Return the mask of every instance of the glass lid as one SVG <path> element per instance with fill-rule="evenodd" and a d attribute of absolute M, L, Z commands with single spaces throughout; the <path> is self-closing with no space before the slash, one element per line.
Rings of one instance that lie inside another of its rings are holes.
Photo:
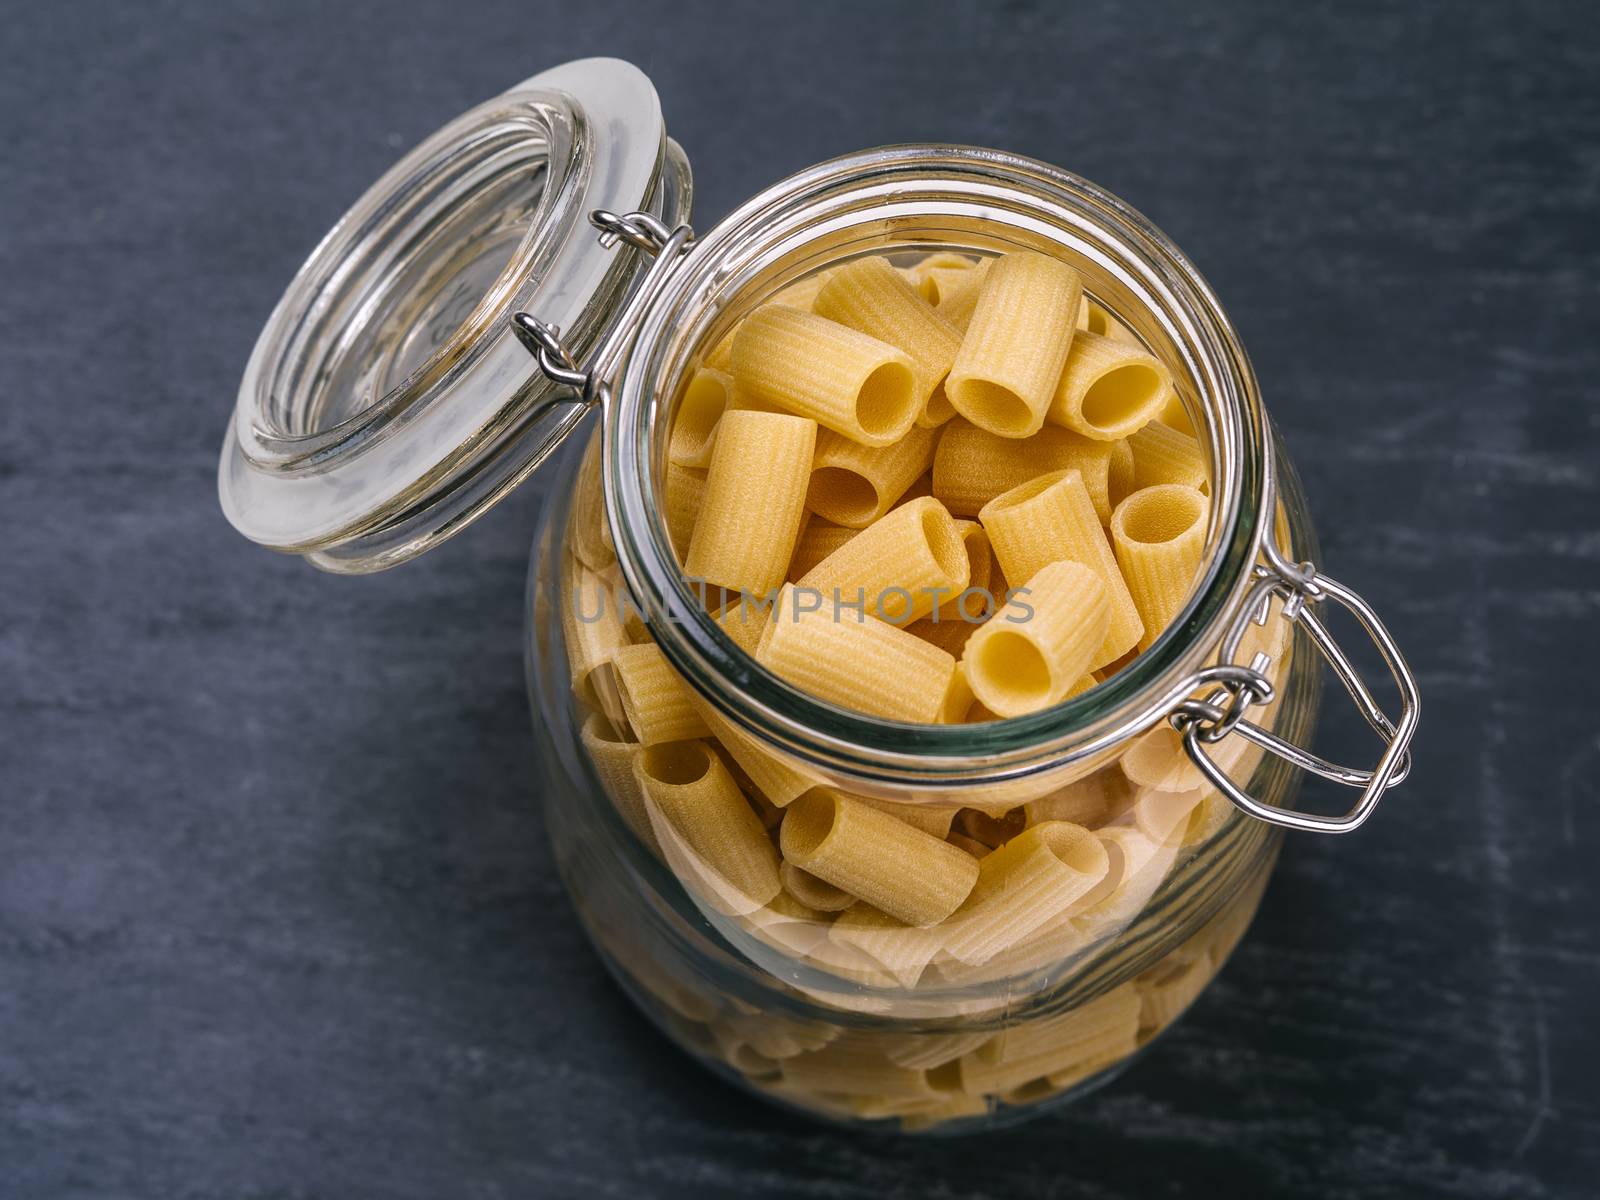
<path fill-rule="evenodd" d="M 546 378 L 515 336 L 509 317 L 523 309 L 560 330 L 564 345 L 586 356 L 649 262 L 625 241 L 602 247 L 587 219 L 590 211 L 648 211 L 672 225 L 687 221 L 691 179 L 681 150 L 666 137 L 657 95 L 645 74 L 620 59 L 575 61 L 534 76 L 450 122 L 399 160 L 333 227 L 303 265 L 267 321 L 248 363 L 222 450 L 217 483 L 224 514 L 243 535 L 274 550 L 302 555 L 322 569 L 350 573 L 378 570 L 409 559 L 462 528 L 528 475 L 581 420 L 589 404 Z"/>

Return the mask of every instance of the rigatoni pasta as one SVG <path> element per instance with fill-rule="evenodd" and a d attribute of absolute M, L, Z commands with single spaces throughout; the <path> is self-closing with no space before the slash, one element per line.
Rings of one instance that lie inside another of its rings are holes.
<path fill-rule="evenodd" d="M 1199 568 L 1204 541 L 1208 507 L 1204 496 L 1194 488 L 1170 484 L 1138 490 L 1118 507 L 1111 523 L 1111 534 L 1118 563 L 1143 624 L 1139 650 L 1147 649 L 1182 609 L 1191 591 Z"/>
<path fill-rule="evenodd" d="M 899 441 L 884 447 L 867 446 L 825 429 L 818 437 L 806 499 L 806 507 L 826 520 L 842 526 L 862 528 L 881 518 L 931 466 L 935 440 L 935 430 L 914 425 Z"/>
<path fill-rule="evenodd" d="M 945 385 L 945 392 L 958 414 L 982 428 L 1008 437 L 1025 437 L 1037 432 L 1042 425 L 1072 343 L 1082 286 L 1077 272 L 1059 260 L 1032 252 L 1017 252 L 1000 257 L 989 269 Z"/>
<path fill-rule="evenodd" d="M 970 567 L 965 540 L 952 517 L 937 500 L 927 497 L 897 508 L 848 541 L 802 576 L 795 587 L 821 595 L 830 613 L 833 605 L 851 604 L 873 616 L 901 626 L 926 615 L 943 602 L 955 602 L 969 585 Z"/>
<path fill-rule="evenodd" d="M 810 312 L 771 304 L 746 317 L 733 338 L 731 368 L 736 384 L 761 399 L 868 446 L 886 446 L 905 436 L 923 407 L 910 355 L 886 343 Z"/>
<path fill-rule="evenodd" d="M 1126 438 L 1162 412 L 1172 388 L 1171 376 L 1164 364 L 1138 346 L 1082 330 L 1074 339 L 1048 407 L 1049 420 L 1091 439 L 1112 441 Z"/>
<path fill-rule="evenodd" d="M 1105 641 L 1111 610 L 1109 595 L 1097 574 L 1080 563 L 1059 560 L 1040 569 L 996 617 L 985 623 L 967 642 L 961 662 L 973 693 L 988 709 L 1003 716 L 1019 716 L 1056 704 L 1071 694 Z"/>
<path fill-rule="evenodd" d="M 986 504 L 1005 492 L 1045 474 L 1068 469 L 1078 469 L 1102 522 L 1110 520 L 1109 474 L 1116 444 L 1092 441 L 1063 429 L 1047 426 L 1028 439 L 1004 438 L 959 419 L 944 428 L 933 456 L 932 494 L 958 516 L 976 516 Z"/>
<path fill-rule="evenodd" d="M 683 565 L 688 576 L 734 590 L 764 594 L 782 585 L 801 524 L 818 426 L 810 419 L 782 414 L 735 410 L 724 415 L 713 452 L 704 495 Z"/>

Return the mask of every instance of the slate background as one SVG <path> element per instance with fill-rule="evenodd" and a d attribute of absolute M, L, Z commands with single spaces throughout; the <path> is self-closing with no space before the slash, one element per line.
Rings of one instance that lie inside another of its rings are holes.
<path fill-rule="evenodd" d="M 0 27 L 0 821 L 0 1197 L 647 1197 L 1594 1196 L 1600 1174 L 1600 900 L 1595 617 L 1600 614 L 1600 405 L 1596 405 L 1600 62 L 1592 7 L 1581 4 L 1284 6 L 1172 3 L 651 6 L 608 3 L 6 5 Z M 1427 697 L 1414 780 L 1355 838 L 1293 837 L 1254 933 L 1190 1020 L 1117 1087 L 1075 1110 L 977 1142 L 912 1144 L 827 1133 L 767 1111 L 690 1067 L 634 1015 L 588 951 L 550 870 L 520 672 L 522 584 L 537 486 L 422 562 L 373 579 L 333 579 L 249 546 L 224 525 L 213 495 L 218 443 L 252 339 L 304 253 L 399 151 L 472 103 L 547 65 L 596 52 L 631 58 L 650 72 L 698 172 L 700 224 L 786 172 L 866 144 L 944 139 L 1012 148 L 1069 166 L 1128 198 L 1165 228 L 1209 276 L 1242 331 L 1320 518 L 1327 568 L 1374 600 L 1411 656 Z"/>

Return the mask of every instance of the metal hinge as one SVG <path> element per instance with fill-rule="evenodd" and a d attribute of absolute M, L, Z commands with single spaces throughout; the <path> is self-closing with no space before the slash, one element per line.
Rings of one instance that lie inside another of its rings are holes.
<path fill-rule="evenodd" d="M 1316 570 L 1311 562 L 1292 562 L 1269 536 L 1262 546 L 1265 563 L 1255 567 L 1255 580 L 1239 618 L 1222 641 L 1217 665 L 1194 674 L 1189 692 L 1212 691 L 1180 701 L 1166 719 L 1182 736 L 1185 750 L 1207 779 L 1242 810 L 1263 821 L 1303 831 L 1342 833 L 1357 828 L 1368 818 L 1387 789 L 1401 783 L 1410 771 L 1409 746 L 1421 712 L 1417 680 L 1387 629 L 1369 605 L 1355 592 Z M 1281 601 L 1280 618 L 1305 629 L 1369 724 L 1384 742 L 1384 750 L 1372 771 L 1336 765 L 1244 718 L 1251 706 L 1272 702 L 1273 687 L 1265 672 L 1271 664 L 1268 655 L 1258 652 L 1247 666 L 1233 662 L 1249 623 L 1264 625 L 1271 617 L 1273 598 Z M 1291 810 L 1253 798 L 1230 779 L 1205 748 L 1232 734 L 1239 735 L 1309 772 L 1341 784 L 1362 789 L 1360 799 L 1342 816 L 1324 816 Z M 1353 614 L 1376 644 L 1399 690 L 1402 713 L 1392 721 L 1314 610 L 1331 599 Z"/>
<path fill-rule="evenodd" d="M 587 367 L 578 366 L 559 329 L 521 310 L 510 317 L 511 327 L 522 344 L 536 360 L 541 371 L 550 381 L 576 390 L 587 404 L 604 400 L 616 369 L 636 333 L 640 316 L 678 260 L 694 241 L 694 230 L 686 224 L 670 229 L 650 212 L 636 211 L 621 215 L 598 209 L 589 214 L 590 223 L 600 231 L 599 243 L 607 249 L 622 241 L 651 255 L 655 260 L 615 318 L 604 332 Z"/>

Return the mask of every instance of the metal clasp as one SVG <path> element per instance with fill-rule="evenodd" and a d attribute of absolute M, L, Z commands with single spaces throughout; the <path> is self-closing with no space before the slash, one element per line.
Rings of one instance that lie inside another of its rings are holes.
<path fill-rule="evenodd" d="M 1421 704 L 1416 679 L 1385 626 L 1367 603 L 1353 591 L 1316 570 L 1312 563 L 1290 561 L 1269 538 L 1262 548 L 1266 563 L 1255 568 L 1255 580 L 1240 616 L 1221 643 L 1218 666 L 1195 674 L 1196 686 L 1218 685 L 1203 698 L 1182 700 L 1167 719 L 1183 737 L 1184 749 L 1210 782 L 1242 810 L 1266 822 L 1306 831 L 1341 833 L 1356 829 L 1368 818 L 1387 789 L 1403 781 L 1410 769 L 1409 745 L 1417 724 Z M 1271 658 L 1258 652 L 1247 666 L 1233 663 L 1249 623 L 1264 625 L 1271 617 L 1274 597 L 1281 602 L 1280 618 L 1304 627 L 1370 725 L 1386 743 L 1378 764 L 1370 771 L 1340 766 L 1290 743 L 1244 717 L 1251 705 L 1270 702 L 1273 692 L 1265 673 Z M 1311 773 L 1363 791 L 1354 806 L 1344 815 L 1331 817 L 1298 812 L 1255 799 L 1230 780 L 1204 747 L 1235 733 Z M 1331 599 L 1353 614 L 1379 649 L 1402 697 L 1400 718 L 1392 722 L 1314 610 Z"/>
<path fill-rule="evenodd" d="M 654 257 L 654 262 L 603 335 L 587 368 L 578 367 L 558 328 L 520 310 L 509 318 L 513 331 L 549 381 L 576 390 L 586 404 L 605 400 L 614 373 L 636 332 L 642 311 L 667 277 L 670 269 L 694 241 L 694 230 L 686 224 L 670 229 L 650 212 L 638 211 L 620 215 L 602 209 L 590 212 L 589 221 L 600 232 L 599 243 L 609 249 L 621 241 Z"/>

